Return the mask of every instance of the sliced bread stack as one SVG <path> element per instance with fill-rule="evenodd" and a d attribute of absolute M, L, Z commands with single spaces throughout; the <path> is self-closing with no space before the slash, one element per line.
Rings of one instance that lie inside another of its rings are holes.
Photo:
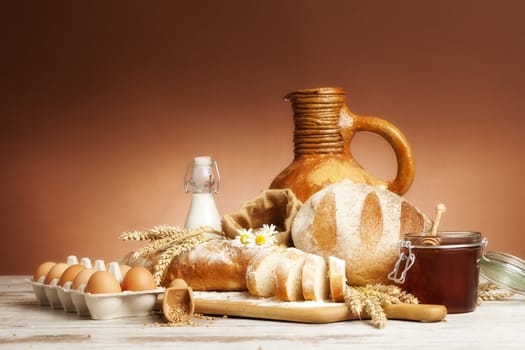
<path fill-rule="evenodd" d="M 289 248 L 278 248 L 268 251 L 262 251 L 249 261 L 246 273 L 246 284 L 250 294 L 262 297 L 269 297 L 274 296 L 284 301 L 296 301 L 307 300 L 316 301 L 325 300 L 330 298 L 334 301 L 344 301 L 343 292 L 346 284 L 345 269 L 345 261 L 331 256 L 328 264 L 322 256 L 307 253 L 292 247 Z"/>

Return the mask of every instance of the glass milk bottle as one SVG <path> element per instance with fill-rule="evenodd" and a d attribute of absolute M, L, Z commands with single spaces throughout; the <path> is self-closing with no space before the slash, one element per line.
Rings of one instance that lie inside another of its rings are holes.
<path fill-rule="evenodd" d="M 220 232 L 221 230 L 221 220 L 213 195 L 218 193 L 220 178 L 217 163 L 208 156 L 201 156 L 194 158 L 192 163 L 188 167 L 185 174 L 184 187 L 186 193 L 192 192 L 190 208 L 186 219 L 185 226 L 188 229 L 195 229 L 206 226 Z"/>

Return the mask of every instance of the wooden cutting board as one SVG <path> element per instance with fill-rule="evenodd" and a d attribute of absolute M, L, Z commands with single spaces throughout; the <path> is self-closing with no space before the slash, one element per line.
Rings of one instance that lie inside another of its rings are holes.
<path fill-rule="evenodd" d="M 327 323 L 360 319 L 370 319 L 369 315 L 363 314 L 361 318 L 353 314 L 345 304 L 328 301 L 305 301 L 291 302 L 281 301 L 275 298 L 261 298 L 252 296 L 246 292 L 206 292 L 194 291 L 193 295 L 195 307 L 195 312 L 212 315 L 222 315 L 307 323 Z M 446 307 L 441 305 L 419 304 L 396 304 L 387 306 L 383 309 L 388 319 L 396 319 L 427 322 L 434 322 L 443 320 L 447 314 Z"/>

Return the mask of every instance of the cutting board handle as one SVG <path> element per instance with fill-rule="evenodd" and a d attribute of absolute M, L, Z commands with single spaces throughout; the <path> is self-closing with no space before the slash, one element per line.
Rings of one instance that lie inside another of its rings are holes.
<path fill-rule="evenodd" d="M 426 304 L 390 304 L 383 307 L 387 319 L 409 320 L 413 321 L 432 322 L 442 321 L 446 317 L 447 313 L 446 307 L 442 305 Z"/>

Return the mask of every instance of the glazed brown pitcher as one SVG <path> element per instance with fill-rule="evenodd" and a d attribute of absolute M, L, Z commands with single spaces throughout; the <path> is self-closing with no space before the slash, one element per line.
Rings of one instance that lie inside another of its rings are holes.
<path fill-rule="evenodd" d="M 284 99 L 292 103 L 295 127 L 294 132 L 294 161 L 276 177 L 271 184 L 270 188 L 279 189 L 290 188 L 303 203 L 308 197 L 326 186 L 347 179 L 357 183 L 362 183 L 382 187 L 401 195 L 409 189 L 414 177 L 414 165 L 410 147 L 405 137 L 398 128 L 386 121 L 376 117 L 354 115 L 345 104 L 345 93 L 341 88 L 326 87 L 324 88 L 302 89 L 289 93 Z M 395 179 L 388 181 L 378 179 L 371 175 L 356 162 L 350 152 L 350 144 L 356 132 L 366 131 L 378 134 L 385 138 L 393 148 L 397 159 L 397 173 Z"/>

